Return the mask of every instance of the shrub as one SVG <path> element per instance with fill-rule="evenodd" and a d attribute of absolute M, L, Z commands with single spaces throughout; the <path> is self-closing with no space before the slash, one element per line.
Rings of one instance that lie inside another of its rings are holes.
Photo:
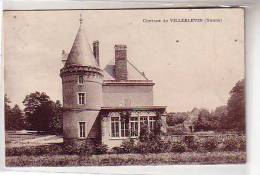
<path fill-rule="evenodd" d="M 245 136 L 241 136 L 240 138 L 240 142 L 239 151 L 246 151 L 246 137 Z"/>
<path fill-rule="evenodd" d="M 162 140 L 158 138 L 153 138 L 155 139 L 148 140 L 147 142 L 143 142 L 143 144 L 140 144 L 145 146 L 144 149 L 145 152 L 143 153 L 158 153 L 165 152 L 166 147 L 166 143 Z"/>
<path fill-rule="evenodd" d="M 201 146 L 200 144 L 201 150 L 202 151 L 208 151 L 210 152 L 216 150 L 216 149 L 218 145 L 217 138 L 213 137 L 211 138 L 206 138 L 202 139 Z"/>
<path fill-rule="evenodd" d="M 112 149 L 112 153 L 120 154 L 124 153 L 124 150 L 120 147 L 113 147 Z"/>
<path fill-rule="evenodd" d="M 121 148 L 120 152 L 121 151 L 124 153 L 130 153 L 134 152 L 135 148 L 135 141 L 132 139 L 127 139 L 129 140 L 124 140 L 121 145 L 120 148 Z"/>
<path fill-rule="evenodd" d="M 180 125 L 176 125 L 172 127 L 170 126 L 171 127 L 167 127 L 167 134 L 170 135 L 181 135 L 185 133 L 185 129 L 182 124 Z"/>
<path fill-rule="evenodd" d="M 168 151 L 173 152 L 175 152 L 182 153 L 186 151 L 187 147 L 185 143 L 181 141 L 171 141 L 173 142 L 168 142 L 169 147 L 168 145 Z"/>
<path fill-rule="evenodd" d="M 108 149 L 107 145 L 103 144 L 96 144 L 95 147 L 94 153 L 97 154 L 103 154 L 107 153 Z"/>
<path fill-rule="evenodd" d="M 89 155 L 94 153 L 95 147 L 94 147 L 90 144 L 89 144 L 84 141 L 80 142 L 79 142 L 75 144 L 71 143 L 73 144 L 64 144 L 63 147 L 63 153 L 69 155 Z"/>
<path fill-rule="evenodd" d="M 51 145 L 35 146 L 27 147 L 20 147 L 6 148 L 6 156 L 20 156 L 25 155 L 29 156 L 34 155 L 49 155 L 62 154 L 63 150 L 62 151 L 62 146 L 58 144 L 55 144 Z"/>
<path fill-rule="evenodd" d="M 226 151 L 245 151 L 246 149 L 246 141 L 245 137 L 233 136 L 226 138 L 223 142 L 223 150 Z"/>
<path fill-rule="evenodd" d="M 185 135 L 183 139 L 187 146 L 187 147 L 192 149 L 194 146 L 195 139 L 193 135 L 186 135 L 186 137 Z"/>

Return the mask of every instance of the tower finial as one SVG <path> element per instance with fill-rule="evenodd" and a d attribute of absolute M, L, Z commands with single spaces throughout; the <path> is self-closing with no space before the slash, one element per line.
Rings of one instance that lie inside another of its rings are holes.
<path fill-rule="evenodd" d="M 80 13 L 80 19 L 79 20 L 81 25 L 83 22 L 82 13 L 81 15 Z"/>

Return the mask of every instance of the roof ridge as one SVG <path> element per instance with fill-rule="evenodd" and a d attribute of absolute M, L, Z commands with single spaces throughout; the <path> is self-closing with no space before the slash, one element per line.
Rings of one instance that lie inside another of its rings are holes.
<path fill-rule="evenodd" d="M 142 76 L 147 80 L 149 80 L 144 74 L 144 72 L 139 71 L 139 69 L 132 63 L 127 59 L 126 59 L 129 64 Z"/>

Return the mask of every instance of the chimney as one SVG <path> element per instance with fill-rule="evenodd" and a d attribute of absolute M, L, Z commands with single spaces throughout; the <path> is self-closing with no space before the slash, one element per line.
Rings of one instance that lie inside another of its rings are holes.
<path fill-rule="evenodd" d="M 115 79 L 118 81 L 125 80 L 123 81 L 127 80 L 127 52 L 126 50 L 127 46 L 125 45 L 115 45 Z"/>
<path fill-rule="evenodd" d="M 97 41 L 93 41 L 93 53 L 99 67 L 99 41 L 95 40 Z"/>

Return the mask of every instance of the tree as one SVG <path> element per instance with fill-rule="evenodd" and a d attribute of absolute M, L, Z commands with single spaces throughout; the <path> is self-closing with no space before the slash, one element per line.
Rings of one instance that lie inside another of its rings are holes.
<path fill-rule="evenodd" d="M 63 128 L 62 122 L 63 110 L 62 106 L 59 100 L 58 100 L 54 103 L 53 104 L 53 110 L 54 114 L 50 121 L 49 126 L 51 132 L 57 134 L 62 134 Z"/>
<path fill-rule="evenodd" d="M 6 94 L 5 96 L 5 129 L 10 130 L 16 130 L 25 129 L 24 118 L 23 112 L 22 111 L 17 104 L 16 104 L 12 109 L 9 104 L 11 103 L 11 102 L 7 96 Z"/>
<path fill-rule="evenodd" d="M 209 119 L 211 117 L 210 112 L 206 109 L 201 109 L 199 112 L 198 119 L 195 123 L 195 127 L 194 125 L 196 131 L 205 131 L 210 130 L 210 126 Z"/>
<path fill-rule="evenodd" d="M 168 113 L 167 116 L 166 121 L 168 126 L 174 126 L 180 124 L 182 124 L 188 117 L 188 113 L 184 112 L 178 112 L 176 113 Z"/>
<path fill-rule="evenodd" d="M 11 124 L 12 129 L 18 130 L 25 129 L 25 125 L 24 116 L 22 111 L 18 105 L 16 104 L 12 109 L 12 116 L 11 120 L 12 126 Z"/>
<path fill-rule="evenodd" d="M 12 123 L 11 123 L 10 119 L 12 115 L 10 104 L 11 102 L 5 93 L 4 99 L 4 103 L 5 107 L 4 105 L 5 111 L 5 129 L 11 129 L 11 127 Z"/>
<path fill-rule="evenodd" d="M 226 120 L 225 121 L 225 128 L 231 130 L 239 131 L 241 132 L 245 132 L 245 82 L 243 78 L 242 80 L 238 81 L 235 86 L 234 86 L 230 92 L 230 97 L 227 104 L 227 111 L 228 111 Z"/>
<path fill-rule="evenodd" d="M 54 117 L 53 103 L 50 99 L 50 97 L 44 93 L 36 92 L 34 93 L 32 93 L 26 96 L 23 102 L 23 103 L 25 107 L 24 111 L 27 116 L 27 120 L 30 125 L 30 129 L 38 131 L 50 131 L 50 126 L 49 124 L 52 119 L 53 115 Z"/>
<path fill-rule="evenodd" d="M 226 120 L 228 111 L 227 110 L 227 105 L 223 105 L 225 106 L 220 106 L 216 108 L 214 112 L 211 114 L 213 119 L 214 121 L 215 119 L 215 129 L 219 131 L 225 131 L 225 123 L 224 121 Z"/>

